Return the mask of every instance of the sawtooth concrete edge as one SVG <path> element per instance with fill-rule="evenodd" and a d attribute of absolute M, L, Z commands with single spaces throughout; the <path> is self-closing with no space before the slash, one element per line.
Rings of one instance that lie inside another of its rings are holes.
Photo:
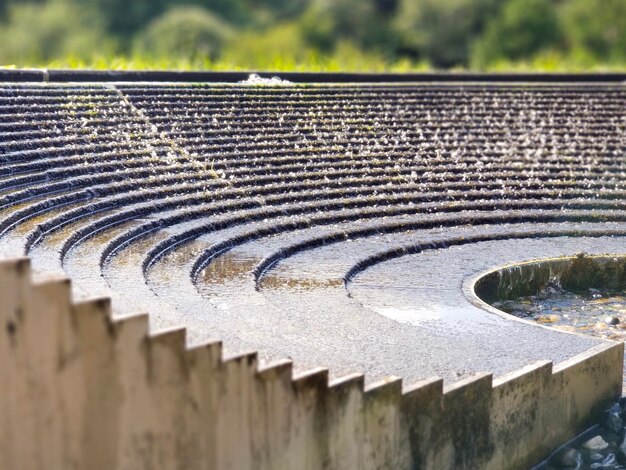
<path fill-rule="evenodd" d="M 282 361 L 259 369 L 255 352 L 223 361 L 220 342 L 188 349 L 184 329 L 150 336 L 147 314 L 111 321 L 109 299 L 101 299 L 72 303 L 70 280 L 56 278 L 33 284 L 28 258 L 0 261 L 0 320 L 3 326 L 0 343 L 0 468 L 33 469 L 37 468 L 334 469 L 373 468 L 492 469 L 527 468 L 598 419 L 602 411 L 621 394 L 623 344 L 607 342 L 563 363 L 540 362 L 494 380 L 487 372 L 444 387 L 442 379 L 431 379 L 403 388 L 400 378 L 390 378 L 364 389 L 363 375 L 357 374 L 329 383 L 326 368 L 293 377 L 291 361 Z"/>
<path fill-rule="evenodd" d="M 492 73 L 450 72 L 414 73 L 378 73 L 292 72 L 250 71 L 240 72 L 198 71 L 126 71 L 92 70 L 38 69 L 0 69 L 0 82 L 56 82 L 60 83 L 75 82 L 185 82 L 228 83 L 246 80 L 253 72 L 266 79 L 275 76 L 296 83 L 376 83 L 381 82 L 392 83 L 427 82 L 473 82 L 500 83 L 504 82 L 547 83 L 617 83 L 626 81 L 626 73 Z"/>

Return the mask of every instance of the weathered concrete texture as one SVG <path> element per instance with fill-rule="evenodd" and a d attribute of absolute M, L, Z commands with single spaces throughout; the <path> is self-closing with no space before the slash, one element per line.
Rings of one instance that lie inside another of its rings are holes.
<path fill-rule="evenodd" d="M 32 285 L 28 259 L 0 262 L 0 320 L 4 326 L 0 339 L 0 468 L 39 469 L 47 468 L 279 469 L 430 468 L 434 469 L 527 468 L 592 421 L 620 393 L 623 344 L 605 343 L 554 368 L 550 362 L 539 363 L 492 381 L 491 374 L 482 374 L 444 388 L 441 379 L 429 380 L 404 389 L 399 379 L 391 378 L 365 388 L 361 374 L 328 383 L 328 371 L 321 369 L 294 377 L 288 360 L 259 369 L 254 352 L 224 361 L 219 342 L 186 350 L 184 330 L 172 331 L 149 338 L 146 315 L 111 321 L 109 302 L 104 298 L 72 304 L 69 281 L 60 278 Z"/>
<path fill-rule="evenodd" d="M 488 303 L 528 296 L 536 294 L 551 283 L 556 283 L 568 291 L 585 293 L 591 288 L 608 290 L 617 292 L 626 289 L 626 257 L 622 255 L 591 255 L 580 253 L 574 257 L 563 257 L 530 261 L 523 263 L 494 269 L 475 281 L 471 287 L 480 298 Z"/>

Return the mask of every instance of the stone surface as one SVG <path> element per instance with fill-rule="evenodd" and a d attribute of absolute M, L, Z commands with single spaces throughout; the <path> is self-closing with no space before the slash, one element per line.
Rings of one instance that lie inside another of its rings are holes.
<path fill-rule="evenodd" d="M 603 450 L 607 448 L 609 444 L 600 436 L 595 436 L 583 444 L 583 447 L 590 450 Z"/>
<path fill-rule="evenodd" d="M 582 458 L 579 451 L 575 449 L 571 448 L 565 448 L 557 453 L 551 460 L 551 463 L 559 468 L 577 468 L 580 464 L 582 462 Z"/>
<path fill-rule="evenodd" d="M 609 412 L 605 413 L 602 423 L 607 429 L 611 430 L 616 433 L 620 432 L 623 426 L 623 421 L 618 415 L 614 413 L 609 411 Z"/>

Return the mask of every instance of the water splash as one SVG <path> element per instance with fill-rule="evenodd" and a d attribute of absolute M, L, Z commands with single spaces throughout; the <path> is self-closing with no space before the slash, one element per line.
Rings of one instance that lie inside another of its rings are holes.
<path fill-rule="evenodd" d="M 247 79 L 239 82 L 240 84 L 256 86 L 262 85 L 267 86 L 292 86 L 294 83 L 276 76 L 269 78 L 262 77 L 254 73 L 249 75 Z"/>

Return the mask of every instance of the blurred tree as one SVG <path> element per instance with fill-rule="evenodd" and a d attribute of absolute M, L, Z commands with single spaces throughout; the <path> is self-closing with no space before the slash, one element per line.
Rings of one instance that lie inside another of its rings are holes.
<path fill-rule="evenodd" d="M 253 2 L 248 3 L 248 10 L 252 13 L 254 17 L 263 16 L 267 23 L 274 23 L 277 21 L 281 21 L 295 18 L 304 12 L 311 0 L 257 0 Z M 256 23 L 263 23 L 263 21 L 253 21 Z"/>
<path fill-rule="evenodd" d="M 253 16 L 256 2 L 248 0 L 186 0 L 184 5 L 180 5 L 181 2 L 174 0 L 169 0 L 168 7 L 195 5 L 205 8 L 232 24 L 240 25 L 249 22 Z"/>
<path fill-rule="evenodd" d="M 86 3 L 98 10 L 101 14 L 108 30 L 121 38 L 126 39 L 143 25 L 150 20 L 161 13 L 166 9 L 169 0 L 82 0 Z"/>
<path fill-rule="evenodd" d="M 541 50 L 557 46 L 562 38 L 558 17 L 554 2 L 550 0 L 508 0 L 503 6 L 499 14 L 492 18 L 487 25 L 483 34 L 474 44 L 472 62 L 477 66 L 482 67 L 490 63 L 503 59 L 515 60 L 530 57 Z"/>
<path fill-rule="evenodd" d="M 55 59 L 69 57 L 77 59 L 85 59 L 97 54 L 111 53 L 113 46 L 112 41 L 104 38 L 103 28 L 94 12 L 70 0 L 52 0 L 42 3 L 12 3 L 8 5 L 5 24 L 0 25 L 0 62 L 6 64 L 25 65 L 35 63 L 44 63 Z"/>
<path fill-rule="evenodd" d="M 260 31 L 245 31 L 238 35 L 236 40 L 232 41 L 226 46 L 223 56 L 236 67 L 241 66 L 254 70 L 266 70 L 292 68 L 296 68 L 300 62 L 312 63 L 316 60 L 315 56 L 316 52 L 308 46 L 302 36 L 300 28 L 294 23 L 282 23 L 277 26 Z"/>
<path fill-rule="evenodd" d="M 576 52 L 588 53 L 597 59 L 606 60 L 621 60 L 626 59 L 626 0 L 568 0 L 561 5 L 561 15 L 563 19 L 563 28 L 565 32 L 569 47 Z"/>
<path fill-rule="evenodd" d="M 225 22 L 204 8 L 198 7 L 176 7 L 163 14 L 147 26 L 135 39 L 134 49 L 136 53 L 154 57 L 164 56 L 169 57 L 184 56 L 192 59 L 201 58 L 209 58 L 214 61 L 219 55 L 224 45 L 233 34 L 233 29 Z"/>
<path fill-rule="evenodd" d="M 410 56 L 425 58 L 438 67 L 448 67 L 466 65 L 470 54 L 469 45 L 479 35 L 487 19 L 502 0 L 401 0 L 395 23 L 400 39 L 401 52 Z"/>
<path fill-rule="evenodd" d="M 105 21 L 108 30 L 127 42 L 131 36 L 140 30 L 151 21 L 165 12 L 170 8 L 176 7 L 178 3 L 174 0 L 81 0 L 87 4 L 91 5 L 100 11 Z M 246 11 L 246 0 L 186 0 L 183 6 L 199 6 L 207 9 L 230 22 L 237 23 L 245 22 L 248 15 Z"/>
<path fill-rule="evenodd" d="M 331 50 L 338 42 L 347 40 L 359 47 L 370 49 L 375 49 L 389 53 L 395 51 L 396 44 L 395 35 L 391 26 L 391 20 L 396 10 L 398 0 L 312 0 L 310 6 L 302 17 L 301 24 L 305 36 L 309 42 L 319 49 L 326 51 Z"/>

